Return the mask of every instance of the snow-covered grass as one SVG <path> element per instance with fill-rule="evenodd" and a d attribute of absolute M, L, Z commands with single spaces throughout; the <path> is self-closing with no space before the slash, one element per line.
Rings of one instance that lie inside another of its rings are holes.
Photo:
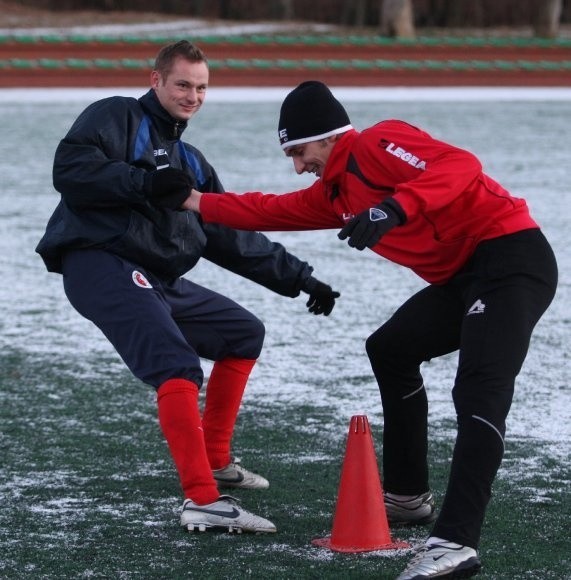
<path fill-rule="evenodd" d="M 571 136 L 571 100 L 561 100 L 561 91 L 534 91 L 512 100 L 474 99 L 482 90 L 446 90 L 426 92 L 407 89 L 407 100 L 390 100 L 390 91 L 381 100 L 377 91 L 339 90 L 358 129 L 385 117 L 403 118 L 480 155 L 489 174 L 526 199 L 554 247 L 560 265 L 560 283 L 557 297 L 535 332 L 532 347 L 518 383 L 509 429 L 512 436 L 535 437 L 549 442 L 549 449 L 561 457 L 568 453 L 571 436 L 571 396 L 569 387 L 570 291 L 570 228 L 568 188 L 570 173 L 565 145 Z M 262 317 L 268 328 L 267 344 L 249 391 L 251 397 L 270 396 L 276 401 L 305 400 L 328 407 L 335 406 L 344 414 L 378 408 L 377 393 L 364 352 L 364 339 L 403 301 L 423 283 L 413 275 L 366 252 L 358 254 L 337 240 L 333 232 L 294 232 L 269 235 L 315 266 L 316 273 L 343 293 L 331 318 L 307 316 L 302 299 L 287 300 L 202 261 L 188 277 L 229 294 Z M 31 91 L 0 91 L 0 115 L 5 134 L 1 159 L 3 180 L 0 243 L 0 269 L 6 282 L 0 289 L 3 312 L 1 341 L 39 357 L 73 356 L 78 347 L 77 336 L 82 336 L 82 356 L 73 367 L 77 378 L 88 379 L 123 367 L 118 359 L 105 369 L 92 362 L 111 350 L 106 341 L 66 303 L 59 275 L 47 274 L 33 249 L 58 198 L 51 185 L 51 163 L 55 147 L 77 114 L 92 98 L 100 97 L 102 92 L 54 91 L 43 92 Z M 276 144 L 275 126 L 279 101 L 271 90 L 263 102 L 259 90 L 251 104 L 241 91 L 226 89 L 214 94 L 190 126 L 187 137 L 205 152 L 229 190 L 287 191 L 311 182 L 308 176 L 298 177 Z M 452 356 L 427 364 L 426 372 L 434 417 L 452 417 L 449 393 L 457 360 Z"/>
<path fill-rule="evenodd" d="M 331 232 L 277 233 L 270 236 L 315 267 L 315 273 L 343 294 L 329 318 L 307 315 L 303 298 L 285 299 L 203 261 L 187 276 L 231 296 L 261 317 L 268 328 L 265 348 L 246 394 L 239 438 L 247 456 L 270 469 L 278 463 L 286 472 L 276 472 L 269 495 L 245 497 L 247 507 L 263 512 L 271 505 L 282 529 L 294 531 L 277 538 L 240 539 L 239 547 L 228 537 L 180 539 L 176 528 L 177 482 L 156 426 L 153 393 L 132 379 L 105 339 L 66 302 L 59 275 L 47 274 L 34 248 L 58 199 L 50 183 L 54 147 L 83 107 L 101 95 L 128 91 L 0 90 L 0 120 L 4 137 L 0 145 L 1 190 L 0 235 L 0 327 L 1 377 L 0 446 L 7 454 L 0 467 L 0 489 L 5 502 L 2 541 L 9 554 L 0 558 L 0 572 L 46 577 L 64 561 L 60 577 L 171 577 L 168 572 L 184 570 L 184 559 L 199 567 L 197 555 L 208 556 L 210 578 L 231 577 L 224 562 L 217 577 L 208 541 L 226 558 L 235 553 L 242 575 L 257 577 L 261 569 L 285 579 L 300 561 L 304 570 L 298 577 L 384 577 L 385 560 L 372 555 L 342 560 L 312 547 L 297 527 L 301 522 L 316 535 L 326 532 L 333 497 L 323 497 L 320 484 L 335 489 L 346 430 L 351 415 L 368 414 L 374 435 L 381 431 L 380 399 L 364 351 L 364 341 L 402 301 L 424 284 L 412 274 L 365 252 L 354 252 Z M 557 254 L 561 280 L 555 301 L 537 327 L 526 363 L 518 380 L 508 427 L 507 455 L 497 481 L 501 498 L 519 497 L 527 512 L 561 517 L 561 498 L 568 496 L 571 406 L 569 347 L 571 336 L 571 238 L 568 145 L 571 135 L 571 96 L 568 90 L 432 89 L 336 89 L 358 130 L 382 118 L 402 118 L 479 155 L 488 173 L 518 195 L 526 198 Z M 205 107 L 192 123 L 187 136 L 212 161 L 228 190 L 287 191 L 308 184 L 311 178 L 297 176 L 277 145 L 275 132 L 279 104 L 285 89 L 212 89 Z M 430 402 L 431 438 L 436 454 L 435 477 L 444 470 L 454 433 L 454 415 L 450 394 L 457 358 L 452 355 L 430 362 L 424 370 Z M 497 532 L 498 522 L 515 520 L 499 539 L 487 540 L 495 552 L 505 533 L 520 533 L 516 512 L 490 514 L 491 528 Z M 512 578 L 558 578 L 534 567 L 525 558 L 511 565 Z M 501 564 L 492 560 L 490 577 L 502 578 Z M 561 561 L 568 557 L 568 539 L 561 538 Z M 423 532 L 414 532 L 407 540 L 421 539 Z M 158 540 L 166 546 L 162 553 L 152 542 Z M 79 552 L 87 559 L 84 565 L 77 562 Z"/>

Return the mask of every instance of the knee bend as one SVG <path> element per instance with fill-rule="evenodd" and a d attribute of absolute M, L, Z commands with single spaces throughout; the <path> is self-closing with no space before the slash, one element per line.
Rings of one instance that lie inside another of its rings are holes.
<path fill-rule="evenodd" d="M 253 317 L 250 324 L 251 330 L 251 334 L 254 338 L 260 344 L 260 350 L 265 338 L 265 333 L 266 331 L 265 326 L 262 321 L 255 317 Z"/>
<path fill-rule="evenodd" d="M 253 316 L 252 316 L 244 328 L 244 333 L 245 339 L 243 340 L 240 354 L 243 358 L 256 359 L 259 357 L 262 349 L 265 337 L 265 327 L 261 320 Z"/>
<path fill-rule="evenodd" d="M 390 348 L 390 343 L 386 339 L 384 333 L 381 332 L 382 329 L 379 329 L 368 337 L 365 344 L 367 354 L 370 360 L 373 360 L 381 358 L 386 355 Z"/>
<path fill-rule="evenodd" d="M 368 357 L 373 367 L 379 370 L 384 368 L 391 369 L 404 367 L 408 368 L 415 363 L 408 355 L 406 349 L 402 347 L 385 332 L 381 328 L 367 338 L 365 346 Z"/>

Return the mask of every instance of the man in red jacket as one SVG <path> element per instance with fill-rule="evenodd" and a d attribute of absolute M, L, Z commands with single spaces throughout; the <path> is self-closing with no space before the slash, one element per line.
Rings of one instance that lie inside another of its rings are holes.
<path fill-rule="evenodd" d="M 470 153 L 435 139 L 423 131 L 402 121 L 385 120 L 363 131 L 354 131 L 346 111 L 323 83 L 308 80 L 289 93 L 282 105 L 278 132 L 282 148 L 293 161 L 297 173 L 312 172 L 319 178 L 308 188 L 286 194 L 192 194 L 183 207 L 201 212 L 204 222 L 219 222 L 235 228 L 261 230 L 299 230 L 341 228 L 338 237 L 360 251 L 366 248 L 417 273 L 429 284 L 400 307 L 393 316 L 367 339 L 366 348 L 380 390 L 384 414 L 383 463 L 385 502 L 390 523 L 434 524 L 430 536 L 399 579 L 472 576 L 481 568 L 477 550 L 491 487 L 504 452 L 505 421 L 513 398 L 514 384 L 528 350 L 532 330 L 552 300 L 557 284 L 557 267 L 553 252 L 522 199 L 516 198 L 483 172 L 479 160 Z M 458 429 L 448 486 L 438 518 L 429 486 L 427 455 L 427 398 L 420 369 L 423 362 L 459 350 L 459 364 L 452 392 Z"/>

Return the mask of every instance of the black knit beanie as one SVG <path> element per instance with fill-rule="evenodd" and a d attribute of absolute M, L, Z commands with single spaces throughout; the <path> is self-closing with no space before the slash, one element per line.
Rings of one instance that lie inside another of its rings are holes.
<path fill-rule="evenodd" d="M 352 126 L 347 112 L 341 104 L 333 95 L 326 85 L 318 81 L 307 81 L 300 84 L 286 96 L 281 107 L 278 128 L 278 135 L 282 149 L 311 141 L 315 141 L 350 130 Z"/>

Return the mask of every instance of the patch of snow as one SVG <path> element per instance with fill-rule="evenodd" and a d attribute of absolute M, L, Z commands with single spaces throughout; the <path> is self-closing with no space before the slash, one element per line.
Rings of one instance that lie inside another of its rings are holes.
<path fill-rule="evenodd" d="M 57 27 L 15 28 L 0 28 L 0 35 L 35 37 L 59 35 L 68 37 L 77 35 L 87 37 L 123 37 L 128 36 L 147 37 L 174 36 L 183 35 L 189 38 L 209 36 L 227 36 L 287 33 L 298 35 L 303 32 L 310 31 L 321 33 L 331 31 L 338 28 L 332 25 L 295 22 L 259 22 L 261 23 L 220 21 L 201 19 L 178 19 L 168 22 L 121 24 L 105 24 Z"/>
<path fill-rule="evenodd" d="M 514 401 L 508 421 L 508 438 L 536 441 L 541 453 L 566 462 L 571 447 L 571 405 L 569 345 L 571 340 L 571 222 L 568 209 L 569 170 L 567 148 L 571 135 L 571 95 L 568 89 L 532 89 L 519 91 L 494 89 L 381 89 L 333 89 L 344 102 L 355 124 L 364 127 L 384 117 L 402 118 L 479 154 L 487 171 L 519 196 L 525 197 L 555 250 L 561 268 L 558 295 L 536 329 L 525 365 L 517 382 Z M 329 424 L 310 424 L 298 427 L 305 433 L 339 433 L 338 422 L 348 422 L 352 414 L 368 414 L 373 434 L 380 431 L 381 411 L 378 392 L 364 349 L 364 340 L 411 294 L 424 285 L 412 274 L 367 252 L 357 253 L 335 239 L 333 232 L 290 232 L 269 235 L 315 267 L 315 273 L 343 294 L 332 316 L 326 318 L 307 315 L 303 298 L 288 300 L 203 261 L 187 276 L 232 297 L 257 314 L 267 326 L 266 344 L 247 391 L 243 404 L 311 405 L 337 418 Z M 37 359 L 58 365 L 82 380 L 122 379 L 128 371 L 100 332 L 75 312 L 64 296 L 60 275 L 48 274 L 34 249 L 59 198 L 51 186 L 51 165 L 55 147 L 84 106 L 103 95 L 123 93 L 121 89 L 79 90 L 0 90 L 0 120 L 6 136 L 14 136 L 34 154 L 33 163 L 24 163 L 12 137 L 0 142 L 0 166 L 3 178 L 0 224 L 0 273 L 6 282 L 0 288 L 1 320 L 0 348 L 20 350 Z M 275 132 L 278 104 L 287 89 L 258 90 L 210 89 L 206 108 L 192 121 L 188 137 L 211 160 L 229 190 L 287 191 L 308 185 L 312 178 L 296 176 L 277 144 Z M 457 361 L 453 354 L 433 361 L 423 367 L 430 401 L 431 436 L 450 437 L 454 432 L 454 413 L 450 393 Z M 139 96 L 146 88 L 124 93 Z M 77 361 L 72 371 L 68 360 Z"/>

